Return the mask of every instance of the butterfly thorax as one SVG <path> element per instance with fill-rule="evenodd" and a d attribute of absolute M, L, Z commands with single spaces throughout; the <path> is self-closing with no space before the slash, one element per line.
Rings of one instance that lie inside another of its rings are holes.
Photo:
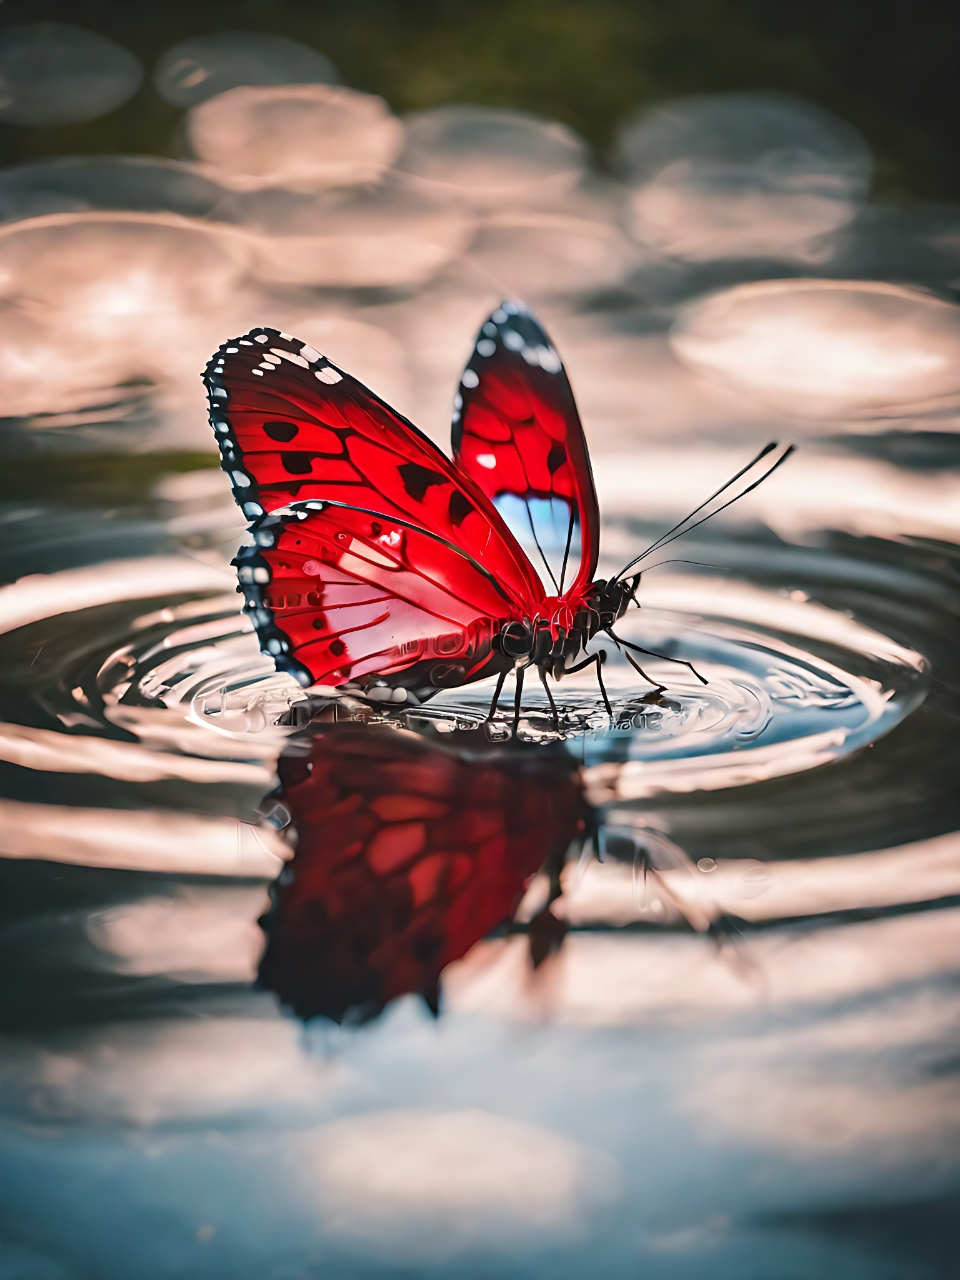
<path fill-rule="evenodd" d="M 639 582 L 639 575 L 629 580 L 595 581 L 582 591 L 544 598 L 533 618 L 504 623 L 498 637 L 499 648 L 508 659 L 542 666 L 557 678 L 581 655 L 595 635 L 613 625 L 625 612 Z"/>

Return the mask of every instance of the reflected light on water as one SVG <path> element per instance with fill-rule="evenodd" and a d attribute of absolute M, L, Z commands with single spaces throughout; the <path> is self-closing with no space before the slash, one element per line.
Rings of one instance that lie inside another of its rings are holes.
<path fill-rule="evenodd" d="M 225 1016 L 215 1020 L 167 1021 L 115 1028 L 108 1047 L 95 1036 L 78 1036 L 71 1045 L 61 1045 L 34 1058 L 26 1045 L 14 1056 L 5 1098 L 30 1088 L 26 1103 L 37 1119 L 58 1122 L 103 1122 L 144 1128 L 256 1112 L 269 1098 L 268 1109 L 298 1104 L 310 1106 L 315 1098 L 345 1073 L 336 1064 L 326 1065 L 297 1052 L 298 1031 L 289 1023 Z"/>
<path fill-rule="evenodd" d="M 855 536 L 894 537 L 902 534 L 951 540 L 960 518 L 960 479 L 955 469 L 905 471 L 889 462 L 848 456 L 831 456 L 805 449 L 792 457 L 789 469 L 781 469 L 768 483 L 744 499 L 739 509 L 745 517 L 753 516 L 788 541 L 801 540 L 826 527 L 845 530 Z M 734 472 L 743 453 L 730 448 L 720 449 L 711 443 L 698 448 L 667 449 L 658 445 L 644 449 L 644 460 L 657 482 L 642 488 L 644 515 L 667 520 L 695 494 L 712 491 L 713 483 Z M 609 514 L 633 520 L 637 511 L 639 482 L 631 467 L 633 458 L 620 452 L 595 456 L 594 467 L 598 490 Z"/>
<path fill-rule="evenodd" d="M 459 199 L 483 209 L 537 205 L 568 193 L 585 171 L 585 149 L 580 139 L 565 126 L 518 112 L 471 105 L 451 105 L 416 113 L 406 119 L 406 145 L 397 163 L 400 169 L 449 191 Z"/>
<path fill-rule="evenodd" d="M 820 109 L 787 96 L 733 93 L 679 100 L 659 106 L 622 131 L 618 141 L 619 161 L 630 183 L 634 235 L 667 255 L 691 262 L 743 258 L 815 261 L 830 254 L 817 241 L 851 221 L 866 193 L 872 163 L 867 146 L 853 129 Z"/>
<path fill-rule="evenodd" d="M 191 37 L 176 44 L 161 55 L 154 69 L 153 82 L 160 95 L 174 106 L 189 107 L 239 86 L 318 83 L 333 84 L 339 78 L 331 61 L 316 50 L 300 42 L 275 33 L 259 31 L 219 31 L 205 35 Z"/>
<path fill-rule="evenodd" d="M 636 868 L 618 862 L 593 862 L 579 869 L 571 865 L 565 871 L 563 895 L 555 910 L 573 925 L 612 923 L 622 926 L 650 918 L 647 899 L 660 885 L 685 914 L 704 913 L 708 922 L 724 913 L 749 921 L 784 919 L 935 900 L 960 894 L 960 838 L 953 834 L 880 852 L 818 859 L 763 863 L 742 859 L 710 859 L 710 869 L 659 869 L 647 895 L 638 892 Z M 633 834 L 640 845 L 649 837 L 641 824 Z"/>
<path fill-rule="evenodd" d="M 376 180 L 402 147 L 403 128 L 379 97 L 337 87 L 313 84 L 270 87 L 238 87 L 193 107 L 186 123 L 187 138 L 197 157 L 207 165 L 215 179 L 240 191 L 277 186 L 311 189 Z"/>
<path fill-rule="evenodd" d="M 0 171 L 0 220 L 13 222 L 54 213 L 66 213 L 97 209 L 151 212 L 168 212 L 188 217 L 204 217 L 227 195 L 223 188 L 201 175 L 192 164 L 153 156 L 101 156 L 63 157 L 18 166 Z"/>
<path fill-rule="evenodd" d="M 86 936 L 109 960 L 109 968 L 116 973 L 134 976 L 162 974 L 186 983 L 231 982 L 249 983 L 254 981 L 265 939 L 255 920 L 268 906 L 268 897 L 262 886 L 233 889 L 216 889 L 182 886 L 174 897 L 153 898 L 93 912 L 86 922 Z"/>
<path fill-rule="evenodd" d="M 960 927 L 954 911 L 846 926 L 843 930 L 808 928 L 794 935 L 761 935 L 729 951 L 720 951 L 707 939 L 571 934 L 544 984 L 531 981 L 522 938 L 484 943 L 449 970 L 444 990 L 453 1009 L 475 1015 L 537 1022 L 545 1018 L 572 1026 L 631 1026 L 663 1022 L 680 1027 L 689 1026 L 691 1016 L 721 1018 L 734 1011 L 752 1010 L 769 1012 L 829 1006 L 835 1002 L 877 994 L 894 985 L 918 983 L 954 970 Z"/>
<path fill-rule="evenodd" d="M 240 782 L 255 786 L 270 787 L 273 776 L 270 771 L 255 764 L 197 759 L 158 753 L 135 744 L 115 742 L 100 738 L 85 738 L 74 734 L 67 738 L 60 733 L 8 724 L 0 724 L 0 759 L 28 768 L 58 773 L 64 772 L 101 775 L 131 782 L 155 781 L 164 778 L 175 778 L 195 782 Z"/>
<path fill-rule="evenodd" d="M 212 215 L 246 231 L 255 255 L 255 272 L 261 280 L 289 284 L 305 284 L 331 288 L 390 287 L 424 283 L 467 246 L 474 234 L 473 221 L 462 212 L 399 180 L 377 186 L 309 194 L 275 188 L 248 193 L 223 200 Z"/>
<path fill-rule="evenodd" d="M 132 813 L 119 809 L 81 808 L 0 800 L 0 857 L 49 860 L 89 867 L 106 867 L 204 875 L 219 875 L 275 879 L 292 852 L 271 827 L 258 827 L 229 818 L 206 818 L 185 813 L 141 810 Z"/>
<path fill-rule="evenodd" d="M 45 22 L 7 28 L 0 37 L 0 119 L 15 125 L 50 126 L 93 120 L 119 107 L 135 93 L 143 77 L 143 68 L 135 56 L 118 44 L 94 32 L 65 23 Z"/>
<path fill-rule="evenodd" d="M 143 559 L 131 558 L 79 569 L 61 571 L 55 575 L 32 575 L 0 589 L 0 631 L 8 631 L 42 618 L 116 600 L 141 598 L 145 581 L 161 596 L 183 592 L 225 589 L 233 576 L 223 567 L 171 556 Z"/>
<path fill-rule="evenodd" d="M 91 317 L 128 317 L 183 312 L 219 301 L 236 285 L 243 268 L 242 256 L 234 241 L 226 240 L 206 225 L 167 215 L 103 212 L 59 214 L 8 225 L 0 230 L 0 286 L 6 301 L 50 322 L 59 313 L 72 314 L 89 322 Z"/>
<path fill-rule="evenodd" d="M 597 1203 L 617 1196 L 618 1171 L 614 1160 L 579 1146 L 550 1129 L 475 1109 L 453 1111 L 386 1111 L 343 1120 L 304 1136 L 302 1153 L 315 1180 L 323 1224 L 332 1239 L 347 1242 L 363 1254 L 434 1263 L 481 1244 L 498 1252 L 520 1253 L 584 1233 L 585 1220 Z"/>
<path fill-rule="evenodd" d="M 954 403 L 960 388 L 957 370 L 960 347 L 960 307 L 917 290 L 872 282 L 791 280 L 742 285 L 693 304 L 677 322 L 670 341 L 677 355 L 700 373 L 723 378 L 781 411 L 799 416 L 836 418 L 856 414 L 907 414 L 913 406 L 935 408 Z"/>
<path fill-rule="evenodd" d="M 616 287 L 636 264 L 639 254 L 616 226 L 555 213 L 524 213 L 491 215 L 485 221 L 470 254 L 470 260 L 492 279 L 504 283 L 512 293 L 537 300 Z"/>

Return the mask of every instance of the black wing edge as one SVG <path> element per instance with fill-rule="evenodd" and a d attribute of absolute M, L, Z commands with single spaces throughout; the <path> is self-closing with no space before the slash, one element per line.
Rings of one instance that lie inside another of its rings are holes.
<path fill-rule="evenodd" d="M 204 370 L 203 381 L 208 394 L 209 420 L 219 447 L 221 469 L 230 476 L 233 496 L 248 522 L 248 530 L 254 537 L 254 544 L 242 546 L 231 563 L 238 571 L 238 592 L 244 595 L 244 612 L 250 616 L 263 653 L 273 660 L 278 671 L 288 673 L 304 688 L 315 683 L 312 674 L 293 657 L 294 644 L 288 634 L 277 625 L 273 611 L 264 605 L 264 596 L 272 578 L 270 566 L 262 554 L 262 549 L 273 547 L 285 524 L 304 517 L 306 513 L 267 513 L 259 500 L 259 487 L 255 478 L 244 468 L 244 456 L 229 420 L 228 407 L 229 395 L 220 376 L 227 355 L 239 354 L 239 347 L 276 341 L 292 344 L 292 354 L 311 353 L 310 363 L 317 371 L 328 368 L 341 377 L 345 376 L 342 370 L 308 345 L 279 330 L 261 326 L 252 329 L 242 337 L 226 341 L 209 360 Z M 322 509 L 322 503 L 311 504 Z"/>

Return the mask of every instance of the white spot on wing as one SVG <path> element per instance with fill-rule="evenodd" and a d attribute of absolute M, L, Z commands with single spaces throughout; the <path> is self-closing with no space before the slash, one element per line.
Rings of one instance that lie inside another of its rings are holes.
<path fill-rule="evenodd" d="M 376 564 L 393 569 L 397 567 L 396 562 L 360 540 L 352 538 L 348 550 Z"/>
<path fill-rule="evenodd" d="M 281 357 L 301 367 L 305 368 L 309 367 L 307 361 L 300 356 L 288 351 L 282 349 L 270 348 L 274 357 Z"/>
<path fill-rule="evenodd" d="M 301 347 L 300 353 L 301 357 L 309 363 L 313 363 L 320 358 L 320 353 L 313 348 L 307 345 Z"/>
<path fill-rule="evenodd" d="M 460 382 L 467 388 L 475 388 L 479 383 L 479 377 L 475 371 L 469 368 L 464 371 Z"/>
<path fill-rule="evenodd" d="M 497 460 L 494 454 L 485 453 L 483 454 L 478 454 L 476 460 L 478 464 L 486 469 L 494 469 L 497 464 Z"/>
<path fill-rule="evenodd" d="M 479 355 L 486 357 L 493 355 L 496 349 L 496 342 L 488 338 L 483 338 L 478 341 L 476 345 L 476 349 Z"/>
<path fill-rule="evenodd" d="M 523 337 L 516 330 L 508 329 L 503 332 L 503 342 L 511 351 L 520 351 L 525 345 Z"/>
<path fill-rule="evenodd" d="M 266 343 L 268 340 L 268 336 L 265 334 L 259 334 L 255 336 L 255 341 L 261 343 Z"/>
<path fill-rule="evenodd" d="M 324 383 L 332 385 L 342 380 L 342 375 L 336 370 L 330 366 L 328 366 L 315 372 L 315 377 Z"/>

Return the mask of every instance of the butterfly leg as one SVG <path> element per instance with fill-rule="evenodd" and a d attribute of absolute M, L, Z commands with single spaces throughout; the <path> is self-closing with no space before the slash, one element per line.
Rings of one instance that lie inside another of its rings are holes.
<path fill-rule="evenodd" d="M 543 664 L 539 664 L 538 668 L 540 679 L 549 702 L 551 709 L 554 729 L 559 733 L 560 725 L 558 711 L 551 691 L 549 688 L 545 669 Z"/>
<path fill-rule="evenodd" d="M 496 711 L 505 680 L 508 673 L 506 669 L 500 673 L 490 706 L 488 711 L 487 720 L 492 720 Z"/>
<path fill-rule="evenodd" d="M 566 675 L 574 674 L 594 664 L 597 658 L 597 654 L 593 654 L 574 666 L 564 668 L 563 674 Z"/>
<path fill-rule="evenodd" d="M 701 675 L 689 661 L 660 654 L 646 649 L 616 636 L 611 629 L 607 629 L 607 633 L 618 645 L 636 652 L 686 666 L 703 685 L 707 685 L 708 681 Z"/>
<path fill-rule="evenodd" d="M 660 684 L 649 676 L 640 666 L 632 656 L 628 650 L 624 650 L 624 655 L 629 663 L 641 676 L 646 682 L 654 686 L 657 693 L 666 691 L 666 686 Z"/>
<path fill-rule="evenodd" d="M 602 680 L 601 671 L 602 664 L 606 659 L 606 653 L 601 649 L 598 653 L 591 655 L 576 665 L 564 669 L 564 675 L 576 673 L 590 666 L 595 664 L 598 683 L 608 715 L 612 716 L 612 709 Z"/>
<path fill-rule="evenodd" d="M 521 711 L 521 702 L 525 668 L 523 665 L 519 665 L 515 668 L 516 678 L 515 700 L 514 711 L 514 717 L 512 729 L 512 736 L 516 738 Z"/>
<path fill-rule="evenodd" d="M 601 670 L 606 657 L 605 651 L 601 650 L 596 654 L 596 673 L 597 679 L 607 714 L 612 718 L 612 709 L 602 678 Z"/>
<path fill-rule="evenodd" d="M 606 652 L 602 650 L 592 655 L 571 667 L 565 668 L 563 674 L 568 675 L 576 673 L 596 664 L 597 679 L 608 715 L 612 716 L 612 709 L 603 684 L 601 673 L 601 667 L 606 658 Z"/>

